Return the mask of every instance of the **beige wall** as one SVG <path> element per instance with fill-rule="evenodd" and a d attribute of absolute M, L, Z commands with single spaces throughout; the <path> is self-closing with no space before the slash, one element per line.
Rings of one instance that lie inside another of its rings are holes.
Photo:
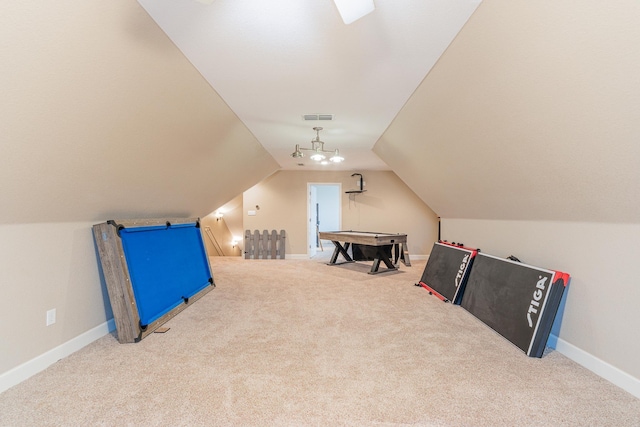
<path fill-rule="evenodd" d="M 238 243 L 237 247 L 238 255 L 242 255 L 243 239 L 244 232 L 243 229 L 243 209 L 242 205 L 243 201 L 243 194 L 239 193 L 237 196 L 217 209 L 216 211 L 220 210 L 223 214 L 223 219 L 231 234 L 231 237 L 236 239 Z M 211 214 L 215 214 L 215 210 L 214 212 Z"/>
<path fill-rule="evenodd" d="M 203 233 L 203 237 L 207 252 L 209 256 L 240 256 L 242 252 L 240 244 L 240 240 L 237 245 L 233 245 L 233 235 L 227 224 L 226 215 L 220 218 L 216 217 L 215 212 L 206 216 L 201 219 L 201 225 Z M 210 230 L 211 234 L 207 231 Z"/>
<path fill-rule="evenodd" d="M 5 0 L 0 6 L 0 39 L 4 40 L 1 49 L 4 66 L 0 68 L 0 87 L 2 91 L 0 144 L 3 148 L 0 164 L 1 197 L 0 223 L 98 221 L 110 218 L 171 217 L 203 216 L 267 176 L 279 167 L 233 112 L 136 2 L 119 0 L 98 4 L 76 0 L 37 6 L 16 0 Z M 209 185 L 221 181 L 224 185 Z"/>
<path fill-rule="evenodd" d="M 639 27 L 640 3 L 634 0 L 613 2 L 589 1 L 562 1 L 484 0 L 476 11 L 373 149 L 443 220 L 443 239 L 463 242 L 499 256 L 513 255 L 535 265 L 567 271 L 573 276 L 560 337 L 609 372 L 623 371 L 636 395 L 640 395 L 640 351 L 637 328 L 640 323 L 639 282 L 632 269 L 637 256 L 640 218 L 640 80 Z"/>
<path fill-rule="evenodd" d="M 357 188 L 357 177 L 351 177 L 351 172 L 319 172 L 279 171 L 245 192 L 243 197 L 245 230 L 283 229 L 287 231 L 286 253 L 298 255 L 307 254 L 307 183 L 342 183 L 342 229 L 347 230 L 374 231 L 408 234 L 409 255 L 425 255 L 429 253 L 433 243 L 437 238 L 437 216 L 391 171 L 362 171 L 367 192 L 349 197 L 344 191 Z M 247 210 L 256 210 L 256 216 L 247 216 Z"/>
<path fill-rule="evenodd" d="M 640 55 L 638 51 L 640 2 L 633 0 L 611 2 L 593 1 L 566 1 L 484 0 L 375 146 L 374 151 L 442 218 L 465 218 L 640 223 L 640 167 L 640 117 Z"/>
<path fill-rule="evenodd" d="M 101 280 L 90 225 L 110 219 L 204 216 L 275 171 L 278 165 L 222 100 L 135 1 L 117 0 L 102 3 L 73 0 L 38 4 L 14 0 L 0 1 L 0 91 L 2 98 L 0 105 L 0 278 L 0 391 L 5 384 L 5 373 L 105 323 L 112 315 Z M 45 328 L 45 311 L 57 308 L 57 324 Z"/>
<path fill-rule="evenodd" d="M 569 272 L 571 276 L 559 337 L 580 349 L 612 365 L 634 377 L 640 379 L 638 326 L 640 322 L 640 289 L 635 260 L 640 259 L 640 225 L 564 222 L 469 220 L 458 219 L 442 219 L 442 238 L 451 241 L 461 241 L 472 247 L 480 247 L 483 252 L 502 257 L 514 255 L 527 264 Z"/>
<path fill-rule="evenodd" d="M 2 290 L 0 301 L 0 374 L 50 350 L 107 321 L 112 315 L 106 290 L 101 282 L 91 229 L 92 223 L 86 222 L 17 224 L 0 225 L 0 286 Z M 46 327 L 46 311 L 56 308 L 58 321 L 53 325 Z M 0 391 L 3 384 L 0 380 Z"/>

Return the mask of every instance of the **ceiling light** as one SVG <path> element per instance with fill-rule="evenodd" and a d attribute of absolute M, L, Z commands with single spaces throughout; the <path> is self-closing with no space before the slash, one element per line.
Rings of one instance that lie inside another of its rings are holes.
<path fill-rule="evenodd" d="M 300 148 L 298 144 L 296 144 L 295 151 L 290 155 L 295 158 L 300 158 L 304 157 L 304 155 L 300 150 Z"/>
<path fill-rule="evenodd" d="M 333 156 L 329 159 L 331 162 L 338 163 L 344 161 L 344 157 L 340 156 L 339 151 L 340 150 L 336 149 Z"/>
<path fill-rule="evenodd" d="M 375 8 L 373 0 L 333 0 L 345 24 L 349 24 L 372 12 Z"/>
<path fill-rule="evenodd" d="M 316 152 L 310 156 L 310 159 L 316 161 L 320 161 L 326 158 L 326 156 L 318 152 Z"/>
<path fill-rule="evenodd" d="M 290 156 L 297 159 L 304 157 L 303 151 L 311 151 L 310 159 L 318 162 L 322 161 L 326 159 L 326 155 L 323 153 L 331 153 L 333 154 L 329 161 L 336 163 L 341 162 L 345 159 L 339 155 L 339 149 L 332 150 L 324 150 L 324 142 L 320 140 L 319 136 L 319 132 L 324 128 L 321 127 L 314 127 L 313 130 L 316 131 L 316 137 L 311 142 L 311 148 L 301 148 L 299 144 L 296 143 L 295 150 Z"/>

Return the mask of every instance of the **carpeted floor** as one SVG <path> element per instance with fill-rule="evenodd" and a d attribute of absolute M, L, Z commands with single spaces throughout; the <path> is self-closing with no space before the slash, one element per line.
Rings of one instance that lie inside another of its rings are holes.
<path fill-rule="evenodd" d="M 211 261 L 217 288 L 166 324 L 171 329 L 165 334 L 152 334 L 140 343 L 121 345 L 110 334 L 0 395 L 0 426 L 156 426 L 636 426 L 640 426 L 640 401 L 556 352 L 548 350 L 542 359 L 530 358 L 458 306 L 442 303 L 414 284 L 420 278 L 425 262 L 414 262 L 412 267 L 401 266 L 401 271 L 368 276 L 369 265 L 361 263 L 327 267 L 322 260 L 249 260 L 213 257 Z"/>

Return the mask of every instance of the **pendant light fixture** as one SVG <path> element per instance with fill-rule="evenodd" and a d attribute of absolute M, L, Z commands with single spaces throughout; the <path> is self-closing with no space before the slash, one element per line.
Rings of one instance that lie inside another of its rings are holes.
<path fill-rule="evenodd" d="M 314 127 L 313 130 L 316 131 L 316 138 L 311 141 L 311 148 L 301 148 L 299 144 L 296 144 L 295 151 L 290 155 L 295 159 L 304 157 L 303 151 L 310 151 L 313 153 L 308 157 L 312 160 L 326 164 L 325 160 L 329 152 L 333 155 L 328 160 L 334 163 L 339 163 L 344 161 L 344 157 L 340 156 L 338 149 L 332 150 L 324 150 L 324 142 L 319 139 L 319 132 L 324 129 L 321 127 Z"/>

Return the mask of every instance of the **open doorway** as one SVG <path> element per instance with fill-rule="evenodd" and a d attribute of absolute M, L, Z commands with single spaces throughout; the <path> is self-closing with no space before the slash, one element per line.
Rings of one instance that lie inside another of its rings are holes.
<path fill-rule="evenodd" d="M 308 183 L 308 213 L 307 217 L 308 229 L 308 255 L 311 258 L 317 255 L 319 250 L 330 255 L 333 251 L 333 247 L 327 247 L 327 242 L 321 242 L 318 235 L 319 231 L 334 231 L 341 230 L 341 183 Z"/>

